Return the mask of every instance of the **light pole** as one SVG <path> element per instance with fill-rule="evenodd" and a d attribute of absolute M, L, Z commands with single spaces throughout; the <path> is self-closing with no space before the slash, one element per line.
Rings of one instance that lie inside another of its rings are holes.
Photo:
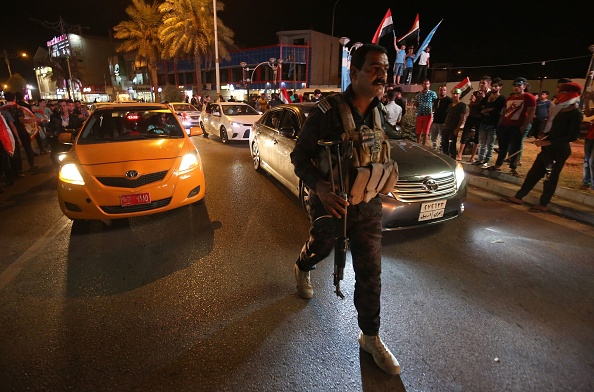
<path fill-rule="evenodd" d="M 9 58 L 27 57 L 27 53 L 8 54 L 6 50 L 3 50 L 2 52 L 2 56 L 3 56 L 9 72 L 9 76 L 12 77 L 12 73 L 11 71 Z"/>
<path fill-rule="evenodd" d="M 216 86 L 217 97 L 216 102 L 220 101 L 220 74 L 219 65 L 218 42 L 217 18 L 217 5 L 216 0 L 213 0 L 214 25 L 214 30 L 215 52 L 215 64 Z"/>
<path fill-rule="evenodd" d="M 253 68 L 249 68 L 247 62 L 241 62 L 240 64 L 244 71 L 245 72 L 251 72 L 250 78 L 245 79 L 247 86 L 247 90 L 248 100 L 249 102 L 249 85 L 253 80 L 254 74 L 257 68 L 263 64 L 267 64 L 273 71 L 273 80 L 275 84 L 275 87 L 277 87 L 277 74 L 278 66 L 283 63 L 283 59 L 277 59 L 272 57 L 267 61 L 265 61 L 258 64 Z"/>
<path fill-rule="evenodd" d="M 332 20 L 331 33 L 330 50 L 329 71 L 329 82 L 331 82 L 327 84 L 331 84 L 332 80 L 331 70 L 332 70 L 333 47 L 334 33 L 334 32 L 335 10 L 337 5 L 340 0 L 336 0 L 336 1 L 333 7 Z"/>

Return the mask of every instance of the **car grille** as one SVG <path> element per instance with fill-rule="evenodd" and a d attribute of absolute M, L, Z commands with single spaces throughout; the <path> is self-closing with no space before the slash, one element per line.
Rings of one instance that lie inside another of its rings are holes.
<path fill-rule="evenodd" d="M 165 199 L 157 200 L 147 204 L 136 205 L 123 207 L 121 206 L 99 206 L 105 213 L 112 214 L 119 214 L 137 212 L 151 210 L 167 206 L 170 202 L 172 198 L 167 198 Z"/>
<path fill-rule="evenodd" d="M 134 179 L 130 179 L 123 177 L 96 177 L 99 182 L 105 186 L 125 188 L 136 188 L 152 183 L 163 180 L 165 177 L 168 171 L 157 172 L 144 175 Z"/>
<path fill-rule="evenodd" d="M 404 202 L 424 202 L 448 198 L 456 194 L 456 181 L 454 175 L 451 173 L 447 173 L 446 175 L 441 177 L 435 176 L 429 176 L 421 178 L 413 178 L 399 179 L 394 187 L 393 194 L 397 200 Z M 437 187 L 434 191 L 430 191 L 426 184 L 428 180 L 434 180 L 437 186 Z"/>

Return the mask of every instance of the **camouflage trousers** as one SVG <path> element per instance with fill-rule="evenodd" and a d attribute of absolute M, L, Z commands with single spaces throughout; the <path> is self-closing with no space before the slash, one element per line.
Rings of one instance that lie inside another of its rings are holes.
<path fill-rule="evenodd" d="M 376 197 L 369 202 L 347 207 L 347 235 L 349 239 L 355 277 L 354 303 L 358 314 L 358 325 L 365 335 L 378 335 L 380 324 L 381 265 L 381 238 L 382 206 L 380 198 Z M 339 220 L 332 218 L 328 213 L 317 195 L 311 194 L 309 201 L 311 226 L 308 239 L 302 249 L 296 264 L 301 270 L 306 271 L 314 270 L 316 264 L 326 258 L 334 248 L 335 241 L 342 229 L 337 227 Z"/>

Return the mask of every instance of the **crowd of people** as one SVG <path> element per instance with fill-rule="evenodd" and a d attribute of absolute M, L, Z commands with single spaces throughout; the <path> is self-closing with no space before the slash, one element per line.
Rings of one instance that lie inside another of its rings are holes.
<path fill-rule="evenodd" d="M 0 109 L 0 131 L 11 133 L 15 146 L 13 151 L 3 145 L 0 149 L 0 172 L 3 176 L 3 183 L 0 183 L 0 193 L 4 192 L 4 186 L 10 186 L 18 179 L 24 177 L 23 159 L 21 155 L 23 150 L 28 164 L 28 172 L 35 172 L 38 168 L 34 161 L 37 156 L 47 154 L 51 151 L 53 144 L 57 142 L 57 135 L 67 128 L 79 128 L 89 115 L 87 108 L 78 100 L 67 99 L 53 100 L 25 100 L 22 92 L 4 92 L 6 103 Z M 33 142 L 35 141 L 37 152 L 34 148 Z"/>

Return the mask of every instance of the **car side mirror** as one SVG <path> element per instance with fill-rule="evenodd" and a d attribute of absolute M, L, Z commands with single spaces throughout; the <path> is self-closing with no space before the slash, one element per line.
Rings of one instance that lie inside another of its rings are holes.
<path fill-rule="evenodd" d="M 216 111 L 212 111 L 212 115 L 216 116 L 220 116 L 220 112 Z"/>
<path fill-rule="evenodd" d="M 286 126 L 279 129 L 279 133 L 284 136 L 290 138 L 294 138 L 296 133 L 294 127 L 292 126 Z"/>

